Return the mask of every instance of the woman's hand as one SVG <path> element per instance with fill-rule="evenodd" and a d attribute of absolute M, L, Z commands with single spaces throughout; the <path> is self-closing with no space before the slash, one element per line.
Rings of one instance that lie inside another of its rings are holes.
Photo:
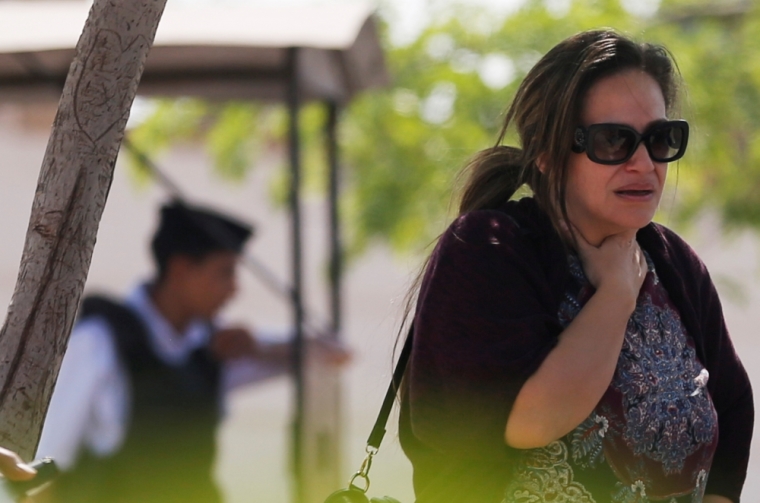
<path fill-rule="evenodd" d="M 614 375 L 628 320 L 633 310 L 647 271 L 646 261 L 633 232 L 608 237 L 598 246 L 593 246 L 576 230 L 576 246 L 586 275 L 596 291 L 573 320 L 560 335 L 556 346 L 545 359 L 539 368 L 524 384 L 516 399 L 506 425 L 505 438 L 508 445 L 517 448 L 529 448 L 542 447 L 568 433 L 589 416 L 607 389 Z"/>
<path fill-rule="evenodd" d="M 632 312 L 647 271 L 647 266 L 645 257 L 635 238 L 635 232 L 628 232 L 610 236 L 603 240 L 599 246 L 592 246 L 576 228 L 576 241 L 577 251 L 585 273 L 590 283 L 599 291 L 603 291 L 607 294 L 613 295 L 629 304 Z"/>

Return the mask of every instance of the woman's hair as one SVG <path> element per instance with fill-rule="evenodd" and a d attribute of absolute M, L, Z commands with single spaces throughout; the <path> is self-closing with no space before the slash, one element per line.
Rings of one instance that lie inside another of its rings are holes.
<path fill-rule="evenodd" d="M 520 85 L 507 113 L 495 146 L 484 150 L 475 155 L 462 172 L 465 179 L 459 209 L 460 215 L 474 210 L 497 208 L 509 200 L 521 185 L 527 184 L 540 207 L 548 214 L 557 229 L 560 220 L 566 220 L 565 191 L 568 163 L 575 129 L 580 125 L 585 96 L 590 88 L 601 79 L 626 70 L 637 69 L 647 73 L 657 82 L 662 92 L 668 114 L 675 108 L 680 80 L 677 67 L 670 54 L 663 47 L 646 43 L 637 43 L 612 30 L 594 30 L 577 34 L 561 42 L 549 51 L 528 73 Z M 522 148 L 501 145 L 508 131 L 513 125 L 516 130 Z M 543 172 L 538 169 L 538 162 L 542 164 Z"/>

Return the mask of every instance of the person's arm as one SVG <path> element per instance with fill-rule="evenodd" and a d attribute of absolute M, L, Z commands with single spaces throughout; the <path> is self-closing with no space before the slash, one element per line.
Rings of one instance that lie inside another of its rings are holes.
<path fill-rule="evenodd" d="M 46 417 L 37 451 L 36 457 L 52 457 L 63 471 L 69 470 L 74 466 L 79 451 L 85 443 L 87 436 L 92 434 L 93 426 L 93 406 L 101 398 L 100 394 L 110 392 L 109 386 L 114 378 L 116 355 L 108 325 L 105 321 L 93 318 L 80 323 L 73 330 L 61 367 Z M 97 429 L 100 434 L 108 434 L 109 438 L 113 437 L 112 443 L 118 443 L 122 433 L 123 425 L 112 425 L 109 429 L 99 425 Z M 111 419 L 115 421 L 118 415 L 112 415 Z"/>
<path fill-rule="evenodd" d="M 508 445 L 520 449 L 542 447 L 572 431 L 590 414 L 608 388 L 614 374 L 629 318 L 635 308 L 636 299 L 647 272 L 646 262 L 633 233 L 610 236 L 597 248 L 587 243 L 582 236 L 578 235 L 578 251 L 586 274 L 596 291 L 574 319 L 560 335 L 557 345 L 547 356 L 539 368 L 525 383 L 518 394 L 506 425 L 505 438 Z"/>
<path fill-rule="evenodd" d="M 231 327 L 218 330 L 212 335 L 210 349 L 216 360 L 222 363 L 222 373 L 221 388 L 224 393 L 285 374 L 289 370 L 291 361 L 290 344 L 286 341 L 274 341 L 261 340 L 253 335 L 248 329 L 240 327 Z"/>
<path fill-rule="evenodd" d="M 691 247 L 677 235 L 665 227 L 656 224 L 645 228 L 639 233 L 639 239 L 652 258 L 660 280 L 677 307 L 687 331 L 694 339 L 698 357 L 709 373 L 707 388 L 718 416 L 718 445 L 714 454 L 705 492 L 712 497 L 719 496 L 733 503 L 739 502 L 747 472 L 754 421 L 754 410 L 752 388 L 747 374 L 735 350 L 725 323 L 720 299 L 706 267 Z"/>
<path fill-rule="evenodd" d="M 249 329 L 242 327 L 232 327 L 216 330 L 212 336 L 210 347 L 215 358 L 219 361 L 227 361 L 239 359 L 252 359 L 262 362 L 283 366 L 288 366 L 292 360 L 292 347 L 291 334 L 280 334 L 276 336 L 259 333 L 255 336 Z M 317 356 L 330 364 L 341 365 L 347 363 L 350 359 L 350 351 L 341 343 L 325 337 L 318 337 L 305 338 L 308 350 L 315 352 Z"/>
<path fill-rule="evenodd" d="M 0 473 L 2 475 L 10 480 L 19 481 L 30 480 L 36 475 L 36 471 L 22 460 L 16 453 L 7 449 L 0 447 Z"/>
<path fill-rule="evenodd" d="M 690 280 L 698 279 L 699 283 L 695 287 L 688 286 L 684 296 L 696 303 L 701 327 L 704 363 L 710 375 L 707 386 L 718 416 L 718 442 L 705 492 L 711 495 L 719 495 L 727 501 L 738 502 L 747 473 L 754 422 L 753 394 L 749 378 L 735 350 L 726 326 L 719 297 L 704 265 L 698 260 L 699 270 L 690 271 Z"/>
<path fill-rule="evenodd" d="M 456 219 L 441 237 L 427 264 L 420 287 L 414 321 L 413 348 L 404 378 L 403 404 L 415 443 L 456 458 L 486 460 L 502 463 L 512 454 L 504 439 L 506 422 L 518 391 L 556 344 L 562 329 L 557 314 L 569 276 L 566 256 L 561 242 L 547 221 L 545 225 L 532 225 L 501 211 L 483 210 L 469 213 Z M 511 205 L 520 213 L 521 202 Z"/>
<path fill-rule="evenodd" d="M 249 329 L 242 327 L 229 327 L 216 330 L 211 336 L 210 349 L 216 361 L 223 362 L 243 358 L 256 358 L 260 353 L 261 349 L 258 342 Z"/>
<path fill-rule="evenodd" d="M 210 347 L 215 358 L 224 364 L 223 390 L 228 391 L 284 374 L 291 369 L 293 358 L 293 347 L 290 333 L 282 333 L 278 334 L 257 332 L 255 337 L 247 328 L 235 327 L 218 330 L 213 334 Z M 350 361 L 350 352 L 341 344 L 327 339 L 317 338 L 306 338 L 306 351 L 314 352 L 315 356 L 330 365 L 338 367 Z"/>

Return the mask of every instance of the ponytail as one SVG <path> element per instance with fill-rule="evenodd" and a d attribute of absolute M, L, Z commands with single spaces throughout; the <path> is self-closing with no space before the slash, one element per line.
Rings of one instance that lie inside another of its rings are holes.
<path fill-rule="evenodd" d="M 460 176 L 466 177 L 459 206 L 459 215 L 481 209 L 496 209 L 510 199 L 520 186 L 525 183 L 524 174 L 524 161 L 522 149 L 500 145 L 479 151 L 464 168 Z"/>

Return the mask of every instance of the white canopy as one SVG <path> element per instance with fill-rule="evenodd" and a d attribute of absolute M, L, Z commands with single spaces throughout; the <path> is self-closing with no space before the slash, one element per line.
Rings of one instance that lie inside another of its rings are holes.
<path fill-rule="evenodd" d="M 185 5 L 168 1 L 138 91 L 142 95 L 196 96 L 214 99 L 248 99 L 283 100 L 287 89 L 289 48 L 298 48 L 296 68 L 301 99 L 322 99 L 346 102 L 359 90 L 386 85 L 388 78 L 371 5 L 359 2 L 305 6 Z M 39 0 L 29 1 L 0 1 L 0 101 L 23 99 L 38 99 L 45 94 L 58 98 L 91 3 L 75 0 Z"/>

